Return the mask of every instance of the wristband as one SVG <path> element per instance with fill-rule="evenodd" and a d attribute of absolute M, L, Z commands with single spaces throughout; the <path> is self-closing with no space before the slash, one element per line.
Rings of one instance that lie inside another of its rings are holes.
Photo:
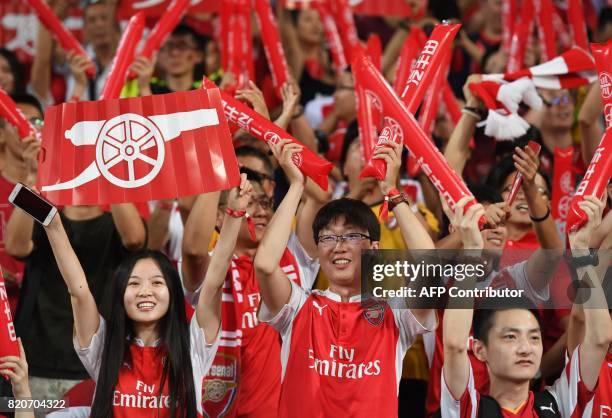
<path fill-rule="evenodd" d="M 247 214 L 245 210 L 234 210 L 228 207 L 227 207 L 225 211 L 228 216 L 235 218 L 240 218 L 246 215 Z"/>
<path fill-rule="evenodd" d="M 234 210 L 228 207 L 227 207 L 225 211 L 228 216 L 235 218 L 239 218 L 246 217 L 247 225 L 250 237 L 252 241 L 256 242 L 257 240 L 256 236 L 255 227 L 252 217 L 244 210 Z"/>
<path fill-rule="evenodd" d="M 400 203 L 405 203 L 409 205 L 409 201 L 407 196 L 403 193 L 401 193 L 398 195 L 390 197 L 389 202 L 389 206 L 388 211 L 393 211 L 397 205 L 402 204 Z"/>
<path fill-rule="evenodd" d="M 566 259 L 570 265 L 574 268 L 579 268 L 589 266 L 597 266 L 599 263 L 598 252 L 592 249 L 589 249 L 589 255 L 579 256 L 574 256 L 570 253 L 566 255 Z"/>
<path fill-rule="evenodd" d="M 545 220 L 550 216 L 551 212 L 551 211 L 550 207 L 547 207 L 547 211 L 546 214 L 541 217 L 538 218 L 534 217 L 530 214 L 529 216 L 532 221 L 537 223 L 541 222 Z"/>
<path fill-rule="evenodd" d="M 401 195 L 401 194 L 398 189 L 394 187 L 385 195 L 384 201 L 380 209 L 379 214 L 379 220 L 383 219 L 381 220 L 387 221 L 388 217 L 389 207 L 389 201 L 392 197 L 394 199 Z"/>

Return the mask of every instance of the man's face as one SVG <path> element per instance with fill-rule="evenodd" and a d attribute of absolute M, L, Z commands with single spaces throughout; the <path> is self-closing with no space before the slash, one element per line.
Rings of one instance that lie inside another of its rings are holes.
<path fill-rule="evenodd" d="M 347 152 L 346 158 L 343 167 L 343 173 L 348 179 L 350 183 L 353 180 L 357 180 L 362 169 L 365 163 L 361 149 L 361 143 L 359 138 L 355 138 L 349 146 Z"/>
<path fill-rule="evenodd" d="M 542 123 L 546 125 L 551 129 L 571 129 L 573 124 L 574 108 L 574 100 L 567 90 L 561 90 L 557 91 L 553 90 L 541 90 L 540 93 L 545 105 L 545 113 Z"/>
<path fill-rule="evenodd" d="M 237 158 L 239 166 L 247 168 L 256 172 L 260 174 L 263 178 L 262 184 L 265 194 L 271 199 L 274 195 L 275 182 L 273 177 L 273 173 L 270 173 L 265 164 L 261 159 L 254 156 L 238 156 Z"/>
<path fill-rule="evenodd" d="M 14 92 L 15 86 L 15 78 L 8 60 L 4 56 L 0 56 L 0 88 L 1 88 L 8 93 L 11 94 Z"/>
<path fill-rule="evenodd" d="M 345 219 L 341 217 L 324 228 L 319 233 L 317 248 L 321 268 L 331 284 L 343 286 L 352 286 L 355 282 L 360 280 L 361 266 L 361 250 L 378 249 L 378 242 L 372 242 L 368 239 L 364 238 L 360 240 L 352 241 L 347 240 L 335 242 L 322 242 L 321 238 L 327 235 L 342 235 L 355 233 L 369 236 L 368 231 L 364 228 L 345 224 Z"/>
<path fill-rule="evenodd" d="M 534 378 L 539 369 L 543 350 L 541 332 L 538 322 L 532 313 L 525 309 L 511 309 L 497 312 L 494 316 L 494 325 L 489 331 L 486 345 L 480 340 L 474 340 L 473 350 L 477 358 L 487 364 L 490 374 L 496 378 L 517 383 L 523 383 Z"/>
<path fill-rule="evenodd" d="M 94 47 L 107 45 L 111 43 L 116 39 L 117 31 L 117 27 L 114 21 L 112 7 L 102 4 L 95 4 L 88 7 L 85 12 L 84 19 L 84 24 L 83 28 L 86 41 Z"/>
<path fill-rule="evenodd" d="M 523 190 L 519 189 L 516 197 L 510 208 L 510 214 L 507 220 L 511 223 L 518 224 L 531 224 L 532 222 L 529 215 L 529 208 Z M 548 200 L 549 190 L 544 177 L 538 173 L 535 178 L 535 182 L 538 190 L 547 202 Z M 511 190 L 516 172 L 514 172 L 505 179 L 501 193 L 504 200 L 506 200 Z"/>
<path fill-rule="evenodd" d="M 353 78 L 351 73 L 345 72 L 338 78 L 337 86 L 333 96 L 334 97 L 335 109 L 341 119 L 348 121 L 353 120 L 356 116 L 356 104 Z"/>
<path fill-rule="evenodd" d="M 197 50 L 197 44 L 191 35 L 172 35 L 164 44 L 160 51 L 160 58 L 159 63 L 163 70 L 168 74 L 174 76 L 178 76 L 193 73 L 195 66 L 203 60 L 202 53 Z"/>

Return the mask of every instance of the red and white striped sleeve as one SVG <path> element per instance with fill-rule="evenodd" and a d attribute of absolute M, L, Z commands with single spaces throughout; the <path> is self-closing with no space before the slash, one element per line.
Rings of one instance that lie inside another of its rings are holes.
<path fill-rule="evenodd" d="M 440 409 L 442 418 L 476 418 L 478 414 L 478 406 L 480 395 L 476 389 L 474 381 L 473 370 L 470 362 L 468 360 L 469 366 L 469 376 L 468 383 L 464 392 L 459 399 L 455 399 L 451 393 L 445 381 L 444 370 L 441 371 L 441 388 Z"/>
<path fill-rule="evenodd" d="M 573 418 L 582 417 L 585 409 L 587 405 L 594 395 L 594 391 L 589 391 L 584 384 L 580 375 L 580 346 L 576 347 L 569 360 L 566 364 L 565 369 L 561 376 L 553 384 L 545 389 L 552 394 L 556 401 L 560 412 L 563 417 Z"/>

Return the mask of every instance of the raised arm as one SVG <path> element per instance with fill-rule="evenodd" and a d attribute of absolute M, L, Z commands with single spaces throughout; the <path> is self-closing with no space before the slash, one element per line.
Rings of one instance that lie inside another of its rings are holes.
<path fill-rule="evenodd" d="M 589 164 L 598 145 L 602 136 L 602 129 L 600 125 L 600 121 L 602 112 L 602 103 L 600 93 L 600 87 L 598 82 L 591 84 L 580 110 L 578 117 L 578 121 L 581 133 L 581 149 L 583 161 L 585 165 Z"/>
<path fill-rule="evenodd" d="M 516 147 L 514 157 L 515 167 L 523 176 L 522 186 L 529 209 L 530 216 L 534 219 L 533 227 L 541 247 L 530 256 L 525 267 L 527 276 L 534 289 L 539 290 L 546 287 L 555 270 L 550 266 L 555 266 L 561 259 L 563 252 L 563 243 L 560 238 L 554 221 L 550 213 L 549 203 L 543 192 L 537 185 L 535 180 L 539 163 L 539 156 L 527 145 L 524 150 Z"/>
<path fill-rule="evenodd" d="M 93 296 L 89 288 L 84 271 L 69 241 L 59 215 L 56 215 L 49 225 L 45 229 L 59 270 L 67 286 L 70 297 L 73 313 L 76 337 L 80 347 L 88 347 L 94 334 L 98 329 L 100 316 Z"/>
<path fill-rule="evenodd" d="M 443 375 L 448 388 L 455 399 L 460 399 L 467 387 L 469 378 L 470 361 L 468 355 L 468 344 L 474 309 L 456 308 L 458 303 L 461 307 L 470 306 L 467 298 L 462 298 L 460 302 L 450 297 L 443 320 L 443 336 L 444 354 Z M 463 214 L 464 206 L 470 201 L 470 197 L 465 197 L 457 203 L 454 213 L 450 214 L 449 218 L 456 230 L 460 231 L 463 248 L 468 251 L 481 251 L 484 247 L 484 243 L 478 227 L 478 221 L 484 213 L 484 208 L 479 204 L 473 205 Z M 469 286 L 470 280 L 457 281 L 457 286 Z"/>
<path fill-rule="evenodd" d="M 192 292 L 196 290 L 202 282 L 210 259 L 208 251 L 209 244 L 216 225 L 217 211 L 220 196 L 220 192 L 215 192 L 199 195 L 195 200 L 185 224 L 182 246 L 182 264 L 181 264 L 183 284 L 187 291 Z"/>
<path fill-rule="evenodd" d="M 32 397 L 29 385 L 28 374 L 28 366 L 24 349 L 20 338 L 18 340 L 20 357 L 12 356 L 8 356 L 0 358 L 0 375 L 6 378 L 10 379 L 13 395 L 17 399 L 27 399 Z M 35 418 L 34 410 L 25 408 L 20 411 L 15 413 L 14 418 Z"/>
<path fill-rule="evenodd" d="M 147 248 L 161 251 L 167 243 L 169 239 L 169 233 L 168 226 L 174 207 L 174 199 L 165 199 L 155 202 L 155 207 L 151 215 L 147 221 Z"/>
<path fill-rule="evenodd" d="M 590 295 L 583 304 L 584 324 L 584 340 L 580 347 L 580 375 L 587 389 L 592 390 L 596 386 L 601 367 L 612 340 L 612 320 L 608 309 L 606 300 L 597 271 L 593 265 L 587 265 L 577 267 L 577 275 L 583 286 L 587 287 Z M 594 230 L 600 226 L 603 211 L 605 204 L 594 196 L 586 196 L 583 202 L 579 203 L 580 208 L 584 211 L 588 218 L 587 223 L 577 231 L 569 233 L 569 241 L 573 257 L 589 256 L 589 242 Z"/>
<path fill-rule="evenodd" d="M 460 175 L 461 175 L 470 156 L 469 141 L 473 134 L 477 123 L 481 118 L 475 113 L 466 111 L 462 113 L 461 117 L 454 129 L 448 141 L 444 150 L 444 155 L 452 168 Z M 482 106 L 481 102 L 473 95 L 468 87 L 469 83 L 478 83 L 481 79 L 481 75 L 470 75 L 463 88 L 464 95 L 466 99 L 466 107 L 480 109 Z"/>
<path fill-rule="evenodd" d="M 4 238 L 5 244 L 5 248 L 8 254 L 16 258 L 24 258 L 30 255 L 34 247 L 32 237 L 34 226 L 34 219 L 17 207 L 14 209 L 7 223 Z M 35 136 L 30 136 L 23 139 L 23 144 L 24 148 L 23 155 L 27 170 L 25 170 L 23 177 L 17 180 L 31 189 L 35 186 L 37 174 L 37 157 L 40 149 L 41 143 Z M 12 133 L 3 133 L 7 135 Z"/>
<path fill-rule="evenodd" d="M 259 244 L 256 256 L 254 261 L 254 265 L 262 299 L 273 316 L 289 301 L 291 294 L 291 286 L 289 280 L 279 267 L 279 263 L 286 247 L 290 236 L 293 218 L 296 213 L 304 188 L 304 176 L 292 161 L 292 155 L 304 148 L 284 140 L 270 147 L 287 176 L 290 184 L 289 189 L 266 229 L 264 236 Z"/>
<path fill-rule="evenodd" d="M 220 234 L 204 278 L 203 287 L 200 293 L 196 311 L 198 323 L 203 330 L 207 342 L 213 342 L 220 330 L 221 318 L 222 289 L 235 247 L 237 238 L 243 218 L 241 214 L 245 212 L 250 200 L 252 188 L 245 174 L 241 174 L 241 186 L 230 191 L 227 206 L 229 210 L 224 219 Z"/>
<path fill-rule="evenodd" d="M 144 222 L 134 204 L 130 203 L 125 203 L 121 204 L 111 205 L 111 212 L 115 226 L 120 236 L 123 246 L 130 251 L 134 251 L 144 248 L 146 241 L 146 231 Z"/>

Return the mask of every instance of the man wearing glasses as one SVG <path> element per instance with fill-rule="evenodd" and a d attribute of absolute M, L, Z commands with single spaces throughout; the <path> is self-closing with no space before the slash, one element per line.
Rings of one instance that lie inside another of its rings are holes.
<path fill-rule="evenodd" d="M 261 297 L 253 263 L 253 259 L 274 212 L 272 197 L 267 194 L 265 186 L 266 180 L 256 171 L 246 167 L 263 168 L 254 163 L 256 158 L 246 161 L 243 155 L 241 172 L 246 174 L 253 187 L 252 197 L 245 214 L 229 210 L 226 204 L 226 193 L 209 193 L 198 196 L 185 224 L 181 272 L 187 300 L 193 305 L 197 299 L 207 266 L 208 245 L 214 226 L 220 227 L 225 216 L 244 217 L 237 239 L 231 264 L 228 270 L 222 296 L 222 329 L 220 346 L 210 371 L 204 382 L 203 409 L 208 416 L 241 417 L 276 417 L 280 392 L 281 367 L 280 356 L 281 345 L 277 334 L 272 328 L 258 320 L 257 313 Z M 308 232 L 312 224 L 314 216 L 321 205 L 312 199 L 307 199 L 298 216 L 296 232 L 285 242 L 276 265 L 298 286 L 310 289 L 318 272 L 319 264 L 316 258 L 314 239 Z"/>
<path fill-rule="evenodd" d="M 273 150 L 289 179 L 290 188 L 270 223 L 259 246 L 254 262 L 263 302 L 258 313 L 260 320 L 268 323 L 280 333 L 283 341 L 281 356 L 283 367 L 279 417 L 346 416 L 356 417 L 397 416 L 397 396 L 403 356 L 418 335 L 432 330 L 436 325 L 435 314 L 429 309 L 396 310 L 383 303 L 365 307 L 361 302 L 361 254 L 362 250 L 379 249 L 380 227 L 377 218 L 365 203 L 351 199 L 340 199 L 327 203 L 317 214 L 312 227 L 321 268 L 331 284 L 326 291 L 306 291 L 293 283 L 278 265 L 290 235 L 292 218 L 298 207 L 304 187 L 304 177 L 292 162 L 292 154 L 300 150 L 294 146 L 281 144 Z M 393 210 L 408 248 L 433 249 L 434 243 L 403 197 L 395 190 L 400 163 L 402 145 L 377 150 L 375 157 L 387 162 L 387 178 L 380 183 L 381 191 L 393 201 Z"/>

